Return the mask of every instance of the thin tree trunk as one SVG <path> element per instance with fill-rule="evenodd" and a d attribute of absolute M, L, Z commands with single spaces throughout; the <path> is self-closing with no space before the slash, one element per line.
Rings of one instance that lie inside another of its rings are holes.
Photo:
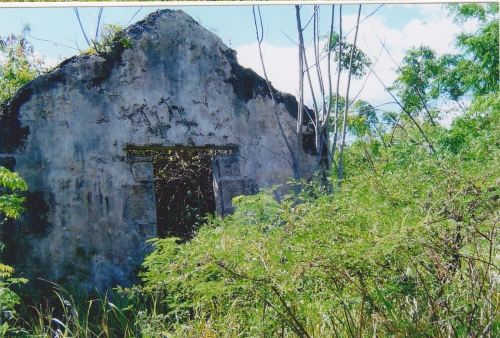
<path fill-rule="evenodd" d="M 302 54 L 303 62 L 305 71 L 303 72 L 308 75 L 307 76 L 308 81 L 313 103 L 314 116 L 310 116 L 311 120 L 313 123 L 316 130 L 317 130 L 319 126 L 318 115 L 319 117 L 319 112 L 317 102 L 314 93 L 312 82 L 310 75 L 307 59 L 305 52 L 305 48 L 303 44 L 302 45 L 303 50 Z M 300 38 L 303 42 L 303 36 L 301 31 L 299 31 Z M 319 143 L 316 143 L 316 147 L 319 147 Z"/>
<path fill-rule="evenodd" d="M 340 84 L 341 68 L 342 46 L 342 5 L 340 5 L 339 12 L 339 39 L 338 64 L 338 70 L 336 88 L 336 100 L 335 104 L 334 127 L 334 131 L 332 149 L 331 153 L 333 158 L 337 147 L 338 135 L 338 131 L 339 107 L 338 102 L 339 104 L 339 90 Z"/>
<path fill-rule="evenodd" d="M 304 45 L 302 33 L 302 28 L 300 16 L 300 5 L 295 6 L 297 26 L 299 38 L 299 98 L 297 120 L 297 146 L 298 150 L 297 154 L 299 167 L 299 171 L 296 173 L 295 178 L 299 182 L 301 177 L 300 168 L 300 151 L 302 140 L 302 128 L 303 116 L 304 104 L 303 99 L 304 77 Z M 300 192 L 300 184 L 295 189 L 295 193 Z"/>
<path fill-rule="evenodd" d="M 359 24 L 361 9 L 361 5 L 359 5 L 354 41 L 351 51 L 349 68 L 347 88 L 345 100 L 344 114 L 342 130 L 342 139 L 340 144 L 339 157 L 338 180 L 338 186 L 341 187 L 341 182 L 343 178 L 343 163 L 345 142 L 347 121 L 349 102 L 349 94 L 350 84 L 352 72 L 352 65 L 354 56 L 354 52 L 356 48 L 356 44 L 359 28 Z"/>
<path fill-rule="evenodd" d="M 321 128 L 321 134 L 325 133 L 326 135 L 325 145 L 327 153 L 328 164 L 327 169 L 329 172 L 332 168 L 332 162 L 330 154 L 330 141 L 328 136 L 330 131 L 330 121 L 329 123 L 331 109 L 332 91 L 331 66 L 331 55 L 330 55 L 332 48 L 332 42 L 331 42 L 333 34 L 334 19 L 335 9 L 335 5 L 332 5 L 332 9 L 330 29 L 329 35 L 328 52 L 328 58 L 327 62 L 328 68 L 328 83 L 329 87 L 328 96 L 328 106 L 325 118 L 323 122 L 323 128 Z"/>
<path fill-rule="evenodd" d="M 101 18 L 103 10 L 103 7 L 100 7 L 99 10 L 98 14 L 97 25 L 95 33 L 95 37 L 94 41 L 97 41 L 98 39 L 100 23 L 101 23 Z"/>
<path fill-rule="evenodd" d="M 87 37 L 87 36 L 84 29 L 79 15 L 78 8 L 75 7 L 74 10 L 75 13 L 81 29 L 85 39 L 89 47 L 91 46 L 91 43 Z"/>
<path fill-rule="evenodd" d="M 319 86 L 320 87 L 321 103 L 321 112 L 324 117 L 326 109 L 325 98 L 325 92 L 324 85 L 322 77 L 320 64 L 319 45 L 319 37 L 320 33 L 319 28 L 319 20 L 320 22 L 319 13 L 320 13 L 318 4 L 314 6 L 318 9 L 314 11 L 314 18 L 313 39 L 314 47 L 315 63 Z M 316 110 L 315 115 L 315 138 L 316 148 L 320 153 L 320 148 L 321 136 L 319 132 L 321 128 L 320 116 L 320 112 L 317 107 L 315 107 Z M 307 62 L 306 65 L 307 68 Z"/>

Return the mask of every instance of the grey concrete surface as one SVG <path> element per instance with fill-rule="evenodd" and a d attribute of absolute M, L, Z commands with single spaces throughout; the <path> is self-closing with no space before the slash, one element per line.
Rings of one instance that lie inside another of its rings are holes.
<path fill-rule="evenodd" d="M 203 28 L 182 11 L 163 10 L 154 13 L 123 31 L 123 38 L 132 43 L 128 48 L 116 40 L 111 52 L 101 55 L 80 55 L 65 61 L 48 74 L 39 77 L 25 86 L 9 101 L 2 104 L 0 118 L 0 163 L 19 173 L 29 185 L 26 206 L 28 210 L 20 219 L 2 229 L 2 237 L 7 245 L 3 259 L 36 284 L 39 277 L 55 282 L 72 282 L 84 288 L 99 289 L 117 285 L 127 286 L 137 281 L 135 274 L 144 257 L 151 249 L 146 240 L 156 236 L 156 211 L 151 158 L 127 155 L 126 149 L 234 149 L 234 155 L 214 158 L 214 182 L 218 212 L 224 214 L 232 211 L 231 199 L 237 195 L 255 193 L 260 189 L 282 184 L 276 195 L 287 193 L 286 181 L 293 175 L 292 169 L 283 156 L 289 153 L 280 131 L 265 81 L 253 72 L 238 65 L 235 52 L 223 44 L 221 39 Z M 297 102 L 290 94 L 277 93 L 279 114 L 286 136 L 293 147 L 297 147 L 295 134 Z M 303 178 L 310 175 L 315 162 L 314 150 L 302 149 Z"/>

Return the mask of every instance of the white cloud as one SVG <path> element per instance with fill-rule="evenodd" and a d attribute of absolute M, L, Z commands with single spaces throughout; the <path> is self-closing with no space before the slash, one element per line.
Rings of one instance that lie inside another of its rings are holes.
<path fill-rule="evenodd" d="M 411 20 L 405 27 L 403 31 L 404 36 L 403 43 L 404 47 L 408 49 L 414 46 L 425 45 L 433 49 L 439 54 L 450 53 L 454 51 L 452 44 L 455 35 L 457 35 L 461 31 L 459 27 L 453 24 L 451 19 L 447 18 L 444 18 L 439 21 L 430 21 Z"/>
<path fill-rule="evenodd" d="M 37 64 L 41 64 L 42 68 L 45 70 L 49 70 L 53 68 L 59 64 L 62 60 L 61 59 L 57 59 L 43 55 L 35 51 L 31 58 L 32 62 L 36 63 Z"/>
<path fill-rule="evenodd" d="M 265 66 L 267 75 L 273 86 L 278 90 L 296 95 L 297 91 L 298 77 L 298 52 L 296 48 L 292 47 L 278 47 L 263 43 L 262 47 Z M 264 77 L 261 61 L 259 55 L 258 44 L 256 42 L 251 45 L 246 45 L 236 48 L 238 60 L 239 63 L 245 67 L 250 68 L 257 72 L 260 76 Z"/>
<path fill-rule="evenodd" d="M 463 112 L 458 105 L 454 102 L 443 102 L 439 108 L 442 113 L 440 114 L 440 118 L 438 119 L 438 123 L 442 126 L 449 128 L 456 117 L 463 115 Z"/>
<path fill-rule="evenodd" d="M 378 13 L 369 18 L 360 25 L 357 43 L 358 47 L 367 53 L 374 63 L 378 55 L 381 55 L 374 68 L 377 75 L 386 86 L 390 86 L 396 78 L 395 70 L 409 48 L 423 44 L 431 47 L 439 54 L 455 52 L 451 43 L 454 36 L 460 32 L 461 28 L 453 24 L 451 18 L 447 18 L 446 11 L 434 6 L 433 12 L 428 15 L 425 22 L 415 19 L 410 20 L 400 31 L 390 27 L 386 19 Z M 296 95 L 298 84 L 298 52 L 296 47 L 278 47 L 268 44 L 263 46 L 264 58 L 268 78 L 278 90 Z M 387 102 L 394 101 L 386 91 L 376 76 L 372 74 L 360 80 L 351 79 L 350 98 L 356 96 L 366 82 L 362 91 L 358 98 L 368 101 L 375 105 Z M 257 43 L 237 48 L 239 64 L 254 69 L 259 75 L 263 75 L 262 68 L 259 57 Z M 344 33 L 355 27 L 356 15 L 343 16 Z M 346 90 L 347 76 L 341 76 L 340 92 L 343 96 Z M 313 55 L 312 48 L 307 53 L 309 65 L 312 65 Z M 379 39 L 385 42 L 385 46 L 395 61 L 383 50 Z M 306 102 L 311 102 L 311 96 L 307 86 L 305 92 Z M 430 6 L 418 6 L 415 10 L 427 11 Z M 354 37 L 354 31 L 352 31 L 347 39 L 350 43 Z M 326 59 L 321 64 L 322 71 L 326 72 Z M 332 74 L 334 88 L 336 80 L 336 74 L 333 69 Z M 314 75 L 313 83 L 317 84 L 317 79 Z M 320 92 L 315 84 L 315 93 Z"/>

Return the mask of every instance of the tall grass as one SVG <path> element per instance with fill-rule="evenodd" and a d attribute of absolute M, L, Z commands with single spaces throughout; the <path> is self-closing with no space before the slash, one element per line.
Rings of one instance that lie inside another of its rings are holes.
<path fill-rule="evenodd" d="M 21 321 L 17 322 L 17 327 L 23 327 L 25 332 L 31 337 L 136 337 L 140 336 L 138 324 L 138 309 L 147 305 L 137 302 L 132 306 L 132 299 L 123 293 L 111 290 L 103 294 L 94 297 L 89 293 L 74 291 L 70 292 L 57 284 L 51 283 L 53 295 L 46 297 L 43 301 L 33 305 L 26 306 L 21 312 Z M 19 336 L 14 331 L 11 336 Z"/>

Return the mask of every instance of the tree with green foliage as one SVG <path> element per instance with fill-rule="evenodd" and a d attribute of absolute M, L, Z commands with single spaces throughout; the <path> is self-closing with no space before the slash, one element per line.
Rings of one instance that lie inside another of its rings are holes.
<path fill-rule="evenodd" d="M 13 96 L 18 89 L 42 73 L 44 62 L 42 57 L 35 54 L 33 47 L 27 40 L 26 37 L 30 30 L 27 24 L 19 35 L 12 34 L 6 37 L 0 37 L 0 103 Z"/>
<path fill-rule="evenodd" d="M 30 81 L 35 77 L 40 74 L 43 62 L 39 59 L 35 60 L 33 48 L 26 39 L 25 35 L 29 30 L 29 26 L 25 26 L 21 34 L 17 35 L 13 34 L 5 38 L 0 38 L 0 103 L 13 96 L 20 87 Z M 28 185 L 16 174 L 1 166 L 0 167 L 0 217 L 1 221 L 0 225 L 10 218 L 17 218 L 23 210 L 22 205 L 24 198 L 19 196 L 16 191 L 26 190 Z M 8 277 L 13 272 L 12 268 L 4 265 L 0 263 L 0 277 Z"/>
<path fill-rule="evenodd" d="M 0 167 L 0 219 L 2 219 L 1 226 L 8 218 L 17 218 L 23 210 L 22 204 L 25 199 L 18 195 L 17 191 L 25 191 L 28 187 L 26 183 L 16 174 L 1 166 Z M 0 335 L 3 337 L 11 328 L 11 324 L 16 315 L 14 308 L 21 303 L 18 295 L 10 288 L 14 284 L 25 283 L 28 281 L 23 278 L 10 278 L 15 270 L 7 265 L 0 263 Z M 0 243 L 0 251 L 3 247 L 3 243 Z"/>
<path fill-rule="evenodd" d="M 324 51 L 326 52 L 331 51 L 334 61 L 338 62 L 340 56 L 340 71 L 349 71 L 350 62 L 351 58 L 351 54 L 353 54 L 353 59 L 351 72 L 353 77 L 359 79 L 366 75 L 366 69 L 370 67 L 372 63 L 370 59 L 367 54 L 357 47 L 352 44 L 345 41 L 341 42 L 338 32 L 333 32 L 331 39 L 330 44 L 325 45 Z M 345 40 L 345 37 L 342 39 Z M 342 47 L 340 48 L 341 43 Z"/>
<path fill-rule="evenodd" d="M 499 35 L 498 4 L 468 4 L 462 5 L 452 4 L 447 6 L 450 11 L 449 15 L 454 16 L 454 23 L 459 24 L 469 20 L 475 19 L 479 22 L 477 31 L 473 33 L 467 33 L 463 32 L 455 38 L 454 44 L 462 52 L 458 54 L 447 54 L 437 57 L 436 52 L 426 46 L 414 47 L 408 51 L 397 71 L 398 77 L 391 88 L 396 90 L 402 104 L 402 109 L 415 116 L 420 116 L 433 125 L 441 112 L 436 109 L 435 104 L 437 99 L 451 100 L 457 103 L 464 113 L 466 107 L 465 102 L 483 95 L 499 91 Z"/>
<path fill-rule="evenodd" d="M 131 42 L 129 39 L 122 37 L 123 27 L 116 25 L 111 24 L 107 24 L 101 29 L 96 39 L 91 41 L 88 49 L 79 51 L 83 54 L 102 54 L 109 53 L 111 50 L 114 42 L 117 41 L 121 43 L 125 48 L 131 47 Z"/>
<path fill-rule="evenodd" d="M 429 155 L 426 150 L 415 145 L 403 133 L 394 135 L 391 146 L 379 148 L 378 153 L 368 161 L 364 153 L 365 140 L 359 139 L 346 149 L 346 178 L 341 190 L 332 196 L 313 185 L 304 186 L 301 195 L 287 197 L 280 204 L 268 193 L 234 199 L 236 214 L 224 219 L 212 219 L 190 242 L 179 244 L 173 239 L 154 240 L 156 250 L 146 259 L 142 294 L 163 295 L 169 312 L 160 326 L 152 316 L 143 316 L 138 324 L 158 335 L 234 337 L 238 336 L 297 337 L 430 336 L 494 336 L 500 332 L 498 277 L 500 273 L 499 209 L 500 205 L 500 98 L 492 94 L 489 99 L 473 105 L 465 116 L 459 117 L 449 130 L 436 125 L 430 135 L 439 144 L 450 143 L 457 135 L 463 144 L 457 148 L 442 146 L 439 153 Z M 386 141 L 393 131 L 389 130 L 383 136 Z"/>
<path fill-rule="evenodd" d="M 450 70 L 452 73 L 459 73 L 453 77 L 458 78 L 464 87 L 464 91 L 470 91 L 475 96 L 483 95 L 499 91 L 499 20 L 498 16 L 499 12 L 499 3 L 492 3 L 490 4 L 462 4 L 464 5 L 453 4 L 447 5 L 451 16 L 454 16 L 454 22 L 460 24 L 466 21 L 474 19 L 478 20 L 479 26 L 477 32 L 473 33 L 467 33 L 463 32 L 456 37 L 455 44 L 463 53 L 456 61 L 451 64 Z"/>
<path fill-rule="evenodd" d="M 435 125 L 437 110 L 435 109 L 433 100 L 437 99 L 437 95 L 431 86 L 433 81 L 438 75 L 444 71 L 442 64 L 438 64 L 436 53 L 428 47 L 421 46 L 418 48 L 412 48 L 408 51 L 403 59 L 403 64 L 398 70 L 399 75 L 390 90 L 396 90 L 402 102 L 402 108 L 411 114 L 416 117 L 422 117 L 433 125 Z"/>
<path fill-rule="evenodd" d="M 29 26 L 26 25 L 20 34 L 16 35 L 12 34 L 6 37 L 0 37 L 0 102 L 5 101 L 14 95 L 18 89 L 42 73 L 43 69 L 43 58 L 36 55 L 32 45 L 27 41 L 26 36 L 29 32 Z M 10 266 L 0 263 L 0 336 L 21 332 L 15 327 L 16 314 L 15 307 L 20 304 L 20 298 L 12 289 L 13 285 L 28 282 L 23 278 L 13 278 L 14 269 Z M 24 209 L 22 205 L 25 200 L 18 192 L 27 190 L 27 183 L 16 173 L 11 172 L 7 168 L 0 166 L 0 226 L 8 220 L 18 218 Z M 0 250 L 3 249 L 4 244 L 0 242 Z"/>
<path fill-rule="evenodd" d="M 18 174 L 10 172 L 9 170 L 4 167 L 0 166 L 0 185 L 2 190 L 2 195 L 0 195 L 0 216 L 3 216 L 5 219 L 10 218 L 17 218 L 23 210 L 22 205 L 24 201 L 24 197 L 20 197 L 15 191 L 22 191 L 27 190 L 27 186 L 25 182 L 20 178 Z M 12 193 L 8 193 L 9 190 Z"/>
<path fill-rule="evenodd" d="M 384 113 L 382 117 L 376 108 L 363 101 L 348 103 L 339 98 L 350 109 L 345 122 L 356 140 L 346 148 L 344 184 L 333 196 L 313 184 L 305 185 L 298 196 L 288 196 L 278 204 L 269 193 L 235 198 L 236 213 L 230 217 L 210 220 L 191 241 L 180 244 L 173 239 L 154 240 L 155 251 L 145 260 L 141 293 L 162 297 L 169 308 L 161 325 L 157 325 L 157 317 L 144 315 L 138 323 L 157 335 L 187 336 L 314 337 L 410 336 L 433 337 L 497 336 L 500 331 L 500 295 L 498 287 L 500 272 L 500 217 L 500 99 L 498 95 L 498 71 L 489 79 L 475 81 L 472 73 L 456 71 L 457 83 L 456 91 L 444 86 L 445 75 L 456 70 L 427 47 L 411 49 L 406 57 L 395 85 L 407 114 Z M 448 129 L 432 121 L 440 115 L 433 103 L 441 94 L 457 99 L 469 94 L 470 104 Z M 476 54 L 454 56 L 456 61 L 483 67 L 491 57 L 476 49 Z M 431 152 L 418 141 L 422 134 L 435 146 Z M 481 12 L 478 7 L 457 7 L 468 15 Z M 485 26 L 481 26 L 473 38 L 478 37 Z M 389 123 L 389 128 L 381 128 L 380 123 Z"/>

